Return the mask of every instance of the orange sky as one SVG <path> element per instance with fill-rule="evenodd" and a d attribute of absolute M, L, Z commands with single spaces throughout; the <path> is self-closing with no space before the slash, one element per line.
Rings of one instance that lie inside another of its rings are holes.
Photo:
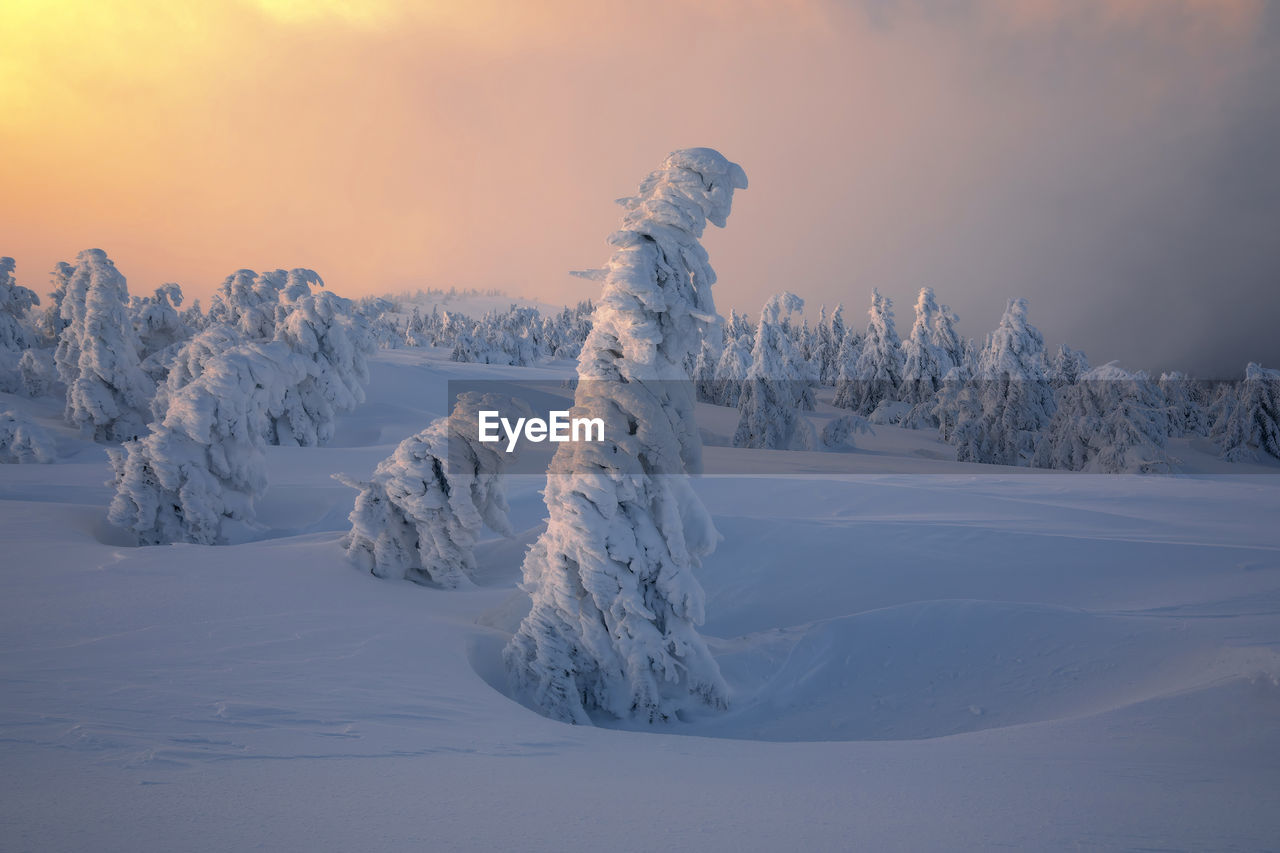
<path fill-rule="evenodd" d="M 427 286 L 494 287 L 560 302 L 592 295 L 595 286 L 565 272 L 601 264 L 620 211 L 611 204 L 675 147 L 712 146 L 744 165 L 751 181 L 725 231 L 708 236 L 722 306 L 756 307 L 769 292 L 790 288 L 817 301 L 833 301 L 878 284 L 897 298 L 903 327 L 911 289 L 931 283 L 945 302 L 965 303 L 944 279 L 959 268 L 956 290 L 1001 276 L 1024 277 L 1037 242 L 1064 233 L 1051 214 L 1060 195 L 1108 185 L 1153 152 L 1138 141 L 1152 133 L 1191 149 L 1212 137 L 1225 92 L 1248 73 L 1264 0 L 995 0 L 973 4 L 922 0 L 826 0 L 685 2 L 394 3 L 389 0 L 248 0 L 181 4 L 156 0 L 4 0 L 0 19 L 0 252 L 17 258 L 19 280 L 43 293 L 52 264 L 90 246 L 107 249 L 137 294 L 171 279 L 201 297 L 233 269 L 309 266 L 345 295 Z M 992 324 L 1017 282 L 1003 282 L 988 317 L 975 317 L 971 335 Z M 1169 183 L 1177 164 L 1131 191 L 1132 199 Z M 989 245 L 993 233 L 1016 238 L 1020 253 Z M 960 240 L 964 222 L 982 226 Z"/>

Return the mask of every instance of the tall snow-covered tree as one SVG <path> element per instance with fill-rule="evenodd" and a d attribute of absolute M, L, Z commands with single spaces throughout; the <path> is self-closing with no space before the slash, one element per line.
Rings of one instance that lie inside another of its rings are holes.
<path fill-rule="evenodd" d="M 810 383 L 815 380 L 810 365 L 786 331 L 783 320 L 803 309 L 803 300 L 793 293 L 785 292 L 771 297 L 763 307 L 752 353 L 752 360 L 739 402 L 740 416 L 733 442 L 734 447 L 782 449 L 812 449 L 815 443 L 812 428 L 800 413 L 800 409 L 812 410 L 814 406 Z"/>
<path fill-rule="evenodd" d="M 957 397 L 957 407 L 952 413 L 942 413 L 943 419 L 955 419 L 950 441 L 957 447 L 957 460 L 1013 465 L 1027 464 L 1035 450 L 1039 435 L 1049 424 L 1055 410 L 1054 396 L 1046 376 L 1043 336 L 1027 321 L 1027 305 L 1024 299 L 1012 299 L 1008 304 L 999 326 L 990 336 L 978 359 L 978 370 L 972 382 L 968 382 Z"/>
<path fill-rule="evenodd" d="M 547 529 L 530 550 L 524 564 L 524 584 L 533 604 L 504 653 L 514 689 L 552 718 L 586 724 L 593 713 L 656 722 L 727 704 L 727 687 L 697 627 L 704 617 L 703 592 L 693 573 L 718 538 L 714 525 L 686 475 L 701 469 L 701 445 L 693 416 L 695 401 L 684 360 L 698 345 L 705 325 L 718 321 L 710 288 L 716 278 L 699 240 L 707 221 L 724 227 L 734 191 L 748 185 L 743 170 L 712 149 L 695 148 L 674 152 L 641 183 L 637 195 L 622 201 L 627 210 L 621 228 L 609 239 L 615 249 L 603 275 L 603 293 L 579 361 L 573 415 L 602 418 L 605 441 L 560 443 L 549 471 L 545 499 L 549 514 Z"/>
<path fill-rule="evenodd" d="M 180 542 L 219 544 L 225 540 L 225 525 L 232 520 L 251 526 L 255 516 L 255 505 L 268 488 L 264 453 L 271 412 L 280 408 L 286 391 L 307 376 L 306 360 L 282 342 L 250 341 L 221 351 L 203 363 L 199 375 L 171 395 L 164 418 L 153 425 L 149 435 L 108 450 L 117 481 L 107 517 L 114 524 L 133 533 L 141 544 Z"/>
<path fill-rule="evenodd" d="M 835 404 L 839 407 L 851 409 L 861 414 L 870 414 L 882 400 L 896 400 L 903 377 L 904 358 L 901 343 L 895 327 L 891 300 L 881 295 L 876 288 L 872 295 L 872 303 L 868 312 L 869 322 L 856 360 L 851 369 L 845 366 L 838 381 Z"/>
<path fill-rule="evenodd" d="M 41 344 L 41 337 L 29 319 L 30 309 L 39 303 L 39 297 L 30 289 L 17 284 L 14 274 L 15 261 L 8 257 L 0 257 L 0 391 L 13 392 L 25 391 L 19 363 L 25 351 Z"/>
<path fill-rule="evenodd" d="M 361 569 L 379 577 L 411 580 L 451 588 L 467 585 L 476 567 L 473 547 L 485 526 L 503 535 L 511 536 L 502 472 L 514 459 L 501 445 L 479 442 L 478 419 L 481 410 L 501 411 L 510 416 L 532 416 L 532 411 L 499 395 L 468 393 L 460 395 L 450 415 L 436 420 L 427 429 L 400 442 L 393 455 L 379 464 L 368 482 L 336 475 L 339 480 L 359 491 L 350 519 L 353 528 L 342 541 L 349 558 Z"/>
<path fill-rule="evenodd" d="M 1060 392 L 1057 409 L 1036 450 L 1034 466 L 1105 473 L 1160 473 L 1169 471 L 1170 461 L 1166 453 L 1169 420 L 1164 398 L 1144 372 L 1129 373 L 1112 362 L 1086 372 Z"/>
<path fill-rule="evenodd" d="M 1268 369 L 1256 363 L 1249 363 L 1246 368 L 1244 380 L 1233 387 L 1229 404 L 1223 407 L 1222 413 L 1214 425 L 1212 435 L 1220 450 L 1223 458 L 1232 461 L 1256 459 L 1260 451 L 1280 459 L 1280 370 Z"/>
<path fill-rule="evenodd" d="M 126 280 L 102 250 L 92 249 L 79 253 L 63 305 L 72 304 L 71 323 L 63 332 L 58 353 L 60 371 L 66 368 L 67 397 L 66 420 L 99 441 L 126 441 L 143 434 L 155 385 L 142 369 L 139 356 L 140 345 L 127 309 L 129 302 Z M 76 356 L 74 372 L 70 370 L 69 356 L 74 352 Z"/>
<path fill-rule="evenodd" d="M 937 304 L 932 289 L 925 287 L 920 290 L 915 309 L 915 321 L 910 335 L 903 345 L 904 361 L 900 399 L 913 404 L 922 403 L 933 398 L 947 373 L 956 365 L 954 350 L 959 344 L 946 312 Z"/>

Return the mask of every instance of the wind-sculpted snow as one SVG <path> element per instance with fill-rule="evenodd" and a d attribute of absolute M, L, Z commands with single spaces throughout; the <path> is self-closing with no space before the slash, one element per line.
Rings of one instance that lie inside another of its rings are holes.
<path fill-rule="evenodd" d="M 735 190 L 748 185 L 744 171 L 713 150 L 699 148 L 675 152 L 640 184 L 638 195 L 621 201 L 626 210 L 621 228 L 609 238 L 615 250 L 604 272 L 603 292 L 579 361 L 573 415 L 602 418 L 607 441 L 562 443 L 551 464 L 546 490 L 547 528 L 525 557 L 524 578 L 533 606 L 505 651 L 506 662 L 516 691 L 549 716 L 575 723 L 590 723 L 592 713 L 651 722 L 666 721 L 696 709 L 725 707 L 728 697 L 714 661 L 695 628 L 704 618 L 702 592 L 693 572 L 716 543 L 714 524 L 683 473 L 700 471 L 700 442 L 693 416 L 695 399 L 685 361 L 698 349 L 706 326 L 717 320 L 711 288 L 716 278 L 699 240 L 707 221 L 724 226 Z"/>

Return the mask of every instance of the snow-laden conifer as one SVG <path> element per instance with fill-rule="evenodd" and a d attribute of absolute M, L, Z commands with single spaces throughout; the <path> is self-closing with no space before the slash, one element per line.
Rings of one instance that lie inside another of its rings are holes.
<path fill-rule="evenodd" d="M 97 441 L 126 441 L 144 433 L 150 402 L 156 386 L 142 369 L 139 356 L 140 345 L 128 311 L 129 298 L 125 279 L 102 250 L 92 249 L 80 253 L 68 284 L 63 308 L 70 306 L 70 324 L 63 331 L 57 356 L 59 369 L 67 386 L 66 419 Z M 73 353 L 75 357 L 74 370 L 70 362 Z"/>
<path fill-rule="evenodd" d="M 505 658 L 515 691 L 551 717 L 577 723 L 589 723 L 592 712 L 656 723 L 697 709 L 725 707 L 728 690 L 696 626 L 703 620 L 703 592 L 693 573 L 718 538 L 710 516 L 692 489 L 687 473 L 701 470 L 701 456 L 692 383 L 682 364 L 698 346 L 705 325 L 718 321 L 710 289 L 715 277 L 699 239 L 708 220 L 721 227 L 730 213 L 733 190 L 747 186 L 743 169 L 709 148 L 676 151 L 642 182 L 636 196 L 622 201 L 627 210 L 621 229 L 609 238 L 615 250 L 604 272 L 603 293 L 579 361 L 573 415 L 604 419 L 605 441 L 560 444 L 549 472 L 545 498 L 550 515 L 546 530 L 526 556 L 523 578 L 533 606 L 506 649 Z"/>
<path fill-rule="evenodd" d="M 13 463 L 24 464 L 53 462 L 56 458 L 56 446 L 54 440 L 45 429 L 20 412 L 9 410 L 0 413 L 0 463 Z"/>
<path fill-rule="evenodd" d="M 919 404 L 932 399 L 946 374 L 956 365 L 953 349 L 959 346 L 947 312 L 937 304 L 932 289 L 927 287 L 920 290 L 915 309 L 915 321 L 908 339 L 903 344 L 904 362 L 900 399 L 911 404 Z"/>
<path fill-rule="evenodd" d="M 752 360 L 739 402 L 740 417 L 733 439 L 734 447 L 780 449 L 812 449 L 814 442 L 812 428 L 800 413 L 800 409 L 812 410 L 814 406 L 810 384 L 815 378 L 810 365 L 787 332 L 783 322 L 792 314 L 803 310 L 803 300 L 793 293 L 785 292 L 771 297 L 763 307 L 752 353 Z"/>
<path fill-rule="evenodd" d="M 24 352 L 41 344 L 41 336 L 32 323 L 30 316 L 32 307 L 39 304 L 39 297 L 30 289 L 17 284 L 14 274 L 15 261 L 8 257 L 0 257 L 0 390 L 12 393 L 26 391 L 19 365 Z"/>
<path fill-rule="evenodd" d="M 949 437 L 957 447 L 957 460 L 1012 465 L 1027 464 L 1035 450 L 1039 435 L 1050 423 L 1055 409 L 1054 395 L 1047 379 L 1042 334 L 1028 322 L 1026 300 L 1013 298 L 1008 304 L 999 326 L 990 336 L 978 359 L 978 370 L 973 380 L 965 385 L 957 396 L 955 410 L 943 417 L 955 422 Z"/>
<path fill-rule="evenodd" d="M 1204 384 L 1177 371 L 1162 373 L 1158 386 L 1165 399 L 1169 420 L 1170 437 L 1194 436 L 1208 436 L 1211 424 L 1205 402 L 1206 388 Z"/>
<path fill-rule="evenodd" d="M 1057 409 L 1036 450 L 1034 464 L 1039 467 L 1106 473 L 1160 473 L 1169 471 L 1170 462 L 1165 450 L 1168 434 L 1168 415 L 1163 397 L 1144 372 L 1129 373 L 1112 362 L 1086 372 L 1060 391 Z"/>
<path fill-rule="evenodd" d="M 1255 460 L 1261 452 L 1280 459 L 1280 371 L 1263 367 L 1255 362 L 1246 366 L 1245 380 L 1232 386 L 1229 398 L 1213 428 L 1212 435 L 1220 450 L 1223 458 L 1229 461 Z"/>
<path fill-rule="evenodd" d="M 896 400 L 903 377 L 904 358 L 901 343 L 895 327 L 891 300 L 873 289 L 867 330 L 852 368 L 845 367 L 837 384 L 836 406 L 848 408 L 864 415 L 869 414 L 884 400 Z"/>
<path fill-rule="evenodd" d="M 348 556 L 359 568 L 379 577 L 401 579 L 453 588 L 468 584 L 475 569 L 474 545 L 485 527 L 508 537 L 513 534 L 509 524 L 502 471 L 515 460 L 501 444 L 479 442 L 478 417 L 481 410 L 501 411 L 510 418 L 532 415 L 528 408 L 496 395 L 469 393 L 460 395 L 450 415 L 434 421 L 427 429 L 402 441 L 391 456 L 379 464 L 368 482 L 337 475 L 339 480 L 359 491 L 350 519 L 353 528 L 342 541 Z"/>
<path fill-rule="evenodd" d="M 224 524 L 232 520 L 250 525 L 254 523 L 255 505 L 267 489 L 264 451 L 271 412 L 279 410 L 286 392 L 308 375 L 305 360 L 282 342 L 250 341 L 224 350 L 202 362 L 199 375 L 170 395 L 164 416 L 146 436 L 109 451 L 116 480 L 108 515 L 110 522 L 133 533 L 141 544 L 180 542 L 219 544 L 225 540 Z"/>

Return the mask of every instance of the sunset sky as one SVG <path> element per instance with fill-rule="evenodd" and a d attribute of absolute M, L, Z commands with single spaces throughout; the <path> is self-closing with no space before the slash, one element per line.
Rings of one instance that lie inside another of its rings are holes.
<path fill-rule="evenodd" d="M 959 313 L 964 334 L 979 337 L 994 326 L 1009 295 L 1030 298 L 1032 319 L 1051 341 L 1085 348 L 1095 362 L 1119 357 L 1127 366 L 1238 374 L 1247 358 L 1280 363 L 1280 13 L 1264 0 L 900 0 L 793 0 L 789 2 L 392 2 L 388 0 L 231 0 L 193 4 L 140 0 L 4 0 L 0 15 L 0 253 L 17 258 L 19 281 L 43 293 L 52 264 L 90 246 L 107 249 L 137 294 L 171 279 L 201 298 L 235 268 L 312 267 L 344 296 L 422 287 L 493 287 L 558 303 L 592 296 L 599 286 L 566 273 L 603 263 L 620 210 L 613 205 L 673 148 L 710 145 L 743 165 L 751 180 L 724 232 L 707 235 L 721 308 L 756 310 L 769 293 L 789 288 L 816 305 L 845 301 L 847 316 L 860 323 L 873 285 L 895 298 L 900 333 L 908 332 L 915 289 L 928 284 Z"/>

